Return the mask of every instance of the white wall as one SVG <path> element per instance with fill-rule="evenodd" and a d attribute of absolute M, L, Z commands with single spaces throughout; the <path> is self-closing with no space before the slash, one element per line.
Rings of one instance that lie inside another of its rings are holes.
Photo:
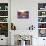
<path fill-rule="evenodd" d="M 38 23 L 38 17 L 37 19 L 38 15 L 38 3 L 46 3 L 46 0 L 11 0 L 11 22 L 15 24 L 13 25 L 16 25 L 16 30 L 17 28 L 16 32 L 18 30 L 19 33 L 19 30 L 23 30 L 23 31 L 28 29 L 29 26 L 33 24 L 35 26 L 35 30 L 33 31 L 36 33 L 33 33 L 34 38 L 33 39 L 33 46 L 41 46 L 37 44 L 40 43 L 44 44 L 43 43 L 43 40 L 40 40 L 43 38 L 38 38 L 38 29 L 37 31 Z M 29 17 L 30 15 L 29 19 L 18 19 L 17 16 L 17 11 L 20 10 L 24 10 L 22 9 L 26 10 L 25 9 L 29 11 Z M 36 38 L 36 36 L 37 36 L 37 37 Z"/>
<path fill-rule="evenodd" d="M 38 3 L 42 2 L 41 3 L 43 2 L 44 4 L 46 1 L 46 0 L 11 0 L 11 22 L 15 24 L 17 30 L 27 30 L 30 25 L 31 27 L 32 23 L 35 27 L 36 30 L 38 26 L 38 23 L 37 25 L 38 22 L 38 17 L 37 19 L 38 11 Z M 18 19 L 17 16 L 17 11 L 20 10 L 28 10 L 29 12 L 29 19 Z"/>
<path fill-rule="evenodd" d="M 16 26 L 17 30 L 27 30 L 29 26 L 33 25 L 32 24 L 36 26 L 37 25 L 33 23 L 37 23 L 37 16 L 36 17 L 37 13 L 36 14 L 37 10 L 37 2 L 30 0 L 18 0 L 20 1 L 16 0 L 12 0 L 11 3 L 11 16 L 12 14 L 11 21 L 12 19 L 11 23 L 12 21 Z M 29 12 L 29 19 L 18 19 L 17 16 L 17 11 L 20 10 L 28 10 Z M 35 17 L 36 19 L 34 19 Z M 34 5 L 33 6 L 33 4 L 34 4 Z"/>
<path fill-rule="evenodd" d="M 16 26 L 17 30 L 16 30 L 17 32 L 21 32 L 19 30 L 20 30 L 23 32 L 25 31 L 25 33 L 28 33 L 25 30 L 27 30 L 29 26 L 31 26 L 33 24 L 35 26 L 35 32 L 33 34 L 34 36 L 39 36 L 37 35 L 38 33 L 37 33 L 38 31 L 37 31 L 37 23 L 39 22 L 37 21 L 37 9 L 38 9 L 38 3 L 37 3 L 37 0 L 11 0 L 11 22 L 13 22 Z M 29 11 L 29 16 L 30 16 L 29 19 L 19 19 L 17 18 L 17 12 L 18 10 L 23 10 L 23 9 L 25 10 L 25 9 Z M 33 39 L 34 42 L 33 42 L 33 44 L 37 44 L 37 42 L 35 43 L 35 38 Z M 22 30 L 23 30 L 23 31 Z M 29 31 L 29 30 L 28 30 Z M 36 32 L 36 33 L 35 33 Z M 37 41 L 37 40 L 36 41 Z"/>

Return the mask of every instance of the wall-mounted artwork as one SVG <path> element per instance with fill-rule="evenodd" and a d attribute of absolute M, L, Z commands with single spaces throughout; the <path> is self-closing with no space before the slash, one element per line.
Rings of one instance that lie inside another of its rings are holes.
<path fill-rule="evenodd" d="M 17 13 L 18 18 L 25 19 L 25 18 L 29 18 L 29 11 L 23 10 L 19 10 Z"/>

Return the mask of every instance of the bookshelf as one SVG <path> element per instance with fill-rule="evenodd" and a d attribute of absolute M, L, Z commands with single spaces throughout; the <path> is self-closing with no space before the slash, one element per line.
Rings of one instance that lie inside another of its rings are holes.
<path fill-rule="evenodd" d="M 38 32 L 39 36 L 40 37 L 46 37 L 46 3 L 38 3 L 38 30 L 39 34 Z"/>
<path fill-rule="evenodd" d="M 0 35 L 5 35 L 5 37 L 8 37 L 8 3 L 0 3 Z"/>

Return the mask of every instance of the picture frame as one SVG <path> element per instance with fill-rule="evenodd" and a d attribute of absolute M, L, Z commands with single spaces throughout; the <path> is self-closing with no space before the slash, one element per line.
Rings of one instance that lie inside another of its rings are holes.
<path fill-rule="evenodd" d="M 17 18 L 20 19 L 28 19 L 29 17 L 29 11 L 24 10 L 21 10 L 17 11 Z"/>

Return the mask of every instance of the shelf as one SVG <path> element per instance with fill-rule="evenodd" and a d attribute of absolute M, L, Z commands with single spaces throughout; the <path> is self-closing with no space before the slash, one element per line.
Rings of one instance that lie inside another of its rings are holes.
<path fill-rule="evenodd" d="M 46 15 L 42 16 L 37 16 L 40 17 L 46 17 Z"/>
<path fill-rule="evenodd" d="M 7 22 L 0 22 L 1 23 L 9 23 Z"/>
<path fill-rule="evenodd" d="M 46 39 L 46 37 L 37 37 L 39 38 Z"/>
<path fill-rule="evenodd" d="M 37 22 L 40 23 L 46 23 L 46 22 Z"/>
<path fill-rule="evenodd" d="M 9 17 L 7 16 L 0 16 L 1 17 Z"/>
<path fill-rule="evenodd" d="M 46 29 L 46 28 L 37 28 L 40 29 Z"/>
<path fill-rule="evenodd" d="M 7 10 L 0 10 L 1 11 L 9 11 Z"/>
<path fill-rule="evenodd" d="M 37 10 L 40 11 L 46 11 L 46 10 Z"/>

